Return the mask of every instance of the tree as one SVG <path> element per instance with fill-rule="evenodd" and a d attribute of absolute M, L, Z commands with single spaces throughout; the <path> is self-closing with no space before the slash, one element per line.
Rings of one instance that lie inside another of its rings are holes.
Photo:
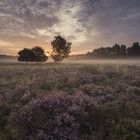
<path fill-rule="evenodd" d="M 48 58 L 45 53 L 44 49 L 38 46 L 34 47 L 33 46 L 32 50 L 35 55 L 34 60 L 36 62 L 46 62 Z"/>
<path fill-rule="evenodd" d="M 24 49 L 18 52 L 19 57 L 18 55 L 18 61 L 25 62 L 27 63 L 33 61 L 34 57 L 34 53 L 31 49 L 25 48 Z"/>
<path fill-rule="evenodd" d="M 105 55 L 106 54 L 105 50 L 106 52 L 106 49 L 102 47 L 100 48 L 98 48 L 93 51 L 94 54 L 99 55 Z"/>
<path fill-rule="evenodd" d="M 134 42 L 131 48 L 130 46 L 127 50 L 128 54 L 133 55 L 140 55 L 140 47 L 139 42 Z"/>
<path fill-rule="evenodd" d="M 64 38 L 59 35 L 57 36 L 55 36 L 53 41 L 51 42 L 52 48 L 52 52 L 50 54 L 53 59 L 55 62 L 59 62 L 63 61 L 64 58 L 68 57 L 71 51 L 70 51 L 72 43 L 71 42 L 67 42 Z"/>
<path fill-rule="evenodd" d="M 113 53 L 117 55 L 121 54 L 120 53 L 120 45 L 119 44 L 115 44 L 112 48 L 113 49 Z"/>
<path fill-rule="evenodd" d="M 121 45 L 120 49 L 120 53 L 121 55 L 125 55 L 126 53 L 126 45 Z"/>
<path fill-rule="evenodd" d="M 27 62 L 43 62 L 47 61 L 48 57 L 46 55 L 44 50 L 42 50 L 44 49 L 38 46 L 35 46 L 37 47 L 33 47 L 32 49 L 25 48 L 22 50 L 18 52 L 19 58 L 18 56 L 18 61 L 29 63 Z"/>

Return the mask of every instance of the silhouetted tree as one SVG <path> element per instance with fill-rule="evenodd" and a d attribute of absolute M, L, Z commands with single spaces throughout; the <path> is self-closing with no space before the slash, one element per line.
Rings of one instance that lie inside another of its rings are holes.
<path fill-rule="evenodd" d="M 105 48 L 100 47 L 102 48 L 98 48 L 94 50 L 93 49 L 93 54 L 99 55 L 103 55 L 106 54 L 105 49 Z"/>
<path fill-rule="evenodd" d="M 92 55 L 90 54 L 100 55 L 125 55 L 126 53 L 126 46 L 125 45 L 121 45 L 121 46 L 118 44 L 116 44 L 112 47 L 107 47 L 103 48 L 103 47 L 95 49 L 89 54 Z"/>
<path fill-rule="evenodd" d="M 120 53 L 121 55 L 125 55 L 126 53 L 126 45 L 121 45 L 120 48 Z"/>
<path fill-rule="evenodd" d="M 71 51 L 70 51 L 72 43 L 71 42 L 67 42 L 64 38 L 59 35 L 57 36 L 55 36 L 53 41 L 51 42 L 52 48 L 53 51 L 50 53 L 51 56 L 55 62 L 59 62 L 63 61 L 64 58 L 68 57 Z"/>
<path fill-rule="evenodd" d="M 32 61 L 39 62 L 46 62 L 48 58 L 45 53 L 44 49 L 38 46 L 34 47 L 33 46 L 32 51 L 33 51 L 35 55 L 34 56 L 34 60 Z"/>
<path fill-rule="evenodd" d="M 107 55 L 112 55 L 113 53 L 112 49 L 113 50 L 111 47 L 107 47 L 106 46 L 105 51 Z"/>
<path fill-rule="evenodd" d="M 113 53 L 117 55 L 121 54 L 120 53 L 120 45 L 119 44 L 115 44 L 112 48 Z"/>
<path fill-rule="evenodd" d="M 102 48 L 104 47 L 96 49 L 93 51 L 93 54 L 100 55 L 110 55 L 114 54 L 113 50 L 114 49 L 110 47 Z"/>
<path fill-rule="evenodd" d="M 134 42 L 131 48 L 130 46 L 127 50 L 128 54 L 133 55 L 140 55 L 140 47 L 139 42 Z"/>
<path fill-rule="evenodd" d="M 24 49 L 18 52 L 19 57 L 18 55 L 18 61 L 25 62 L 27 63 L 33 61 L 34 57 L 34 53 L 31 49 L 25 48 Z"/>
<path fill-rule="evenodd" d="M 38 46 L 34 47 L 31 49 L 25 48 L 22 50 L 18 52 L 19 57 L 18 55 L 18 61 L 24 62 L 28 63 L 26 62 L 43 62 L 47 61 L 48 57 L 46 56 L 45 52 L 41 47 Z"/>

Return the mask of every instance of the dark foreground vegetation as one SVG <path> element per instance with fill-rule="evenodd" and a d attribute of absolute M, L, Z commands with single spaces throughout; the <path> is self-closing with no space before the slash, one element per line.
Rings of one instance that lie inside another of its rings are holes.
<path fill-rule="evenodd" d="M 140 138 L 140 67 L 121 65 L 70 65 L 56 65 L 52 64 L 44 65 L 36 65 L 32 64 L 28 65 L 16 64 L 0 64 L 0 140 L 139 140 Z"/>

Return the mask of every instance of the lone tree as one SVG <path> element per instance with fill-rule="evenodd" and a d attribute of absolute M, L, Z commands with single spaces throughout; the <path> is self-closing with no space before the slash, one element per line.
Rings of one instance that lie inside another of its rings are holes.
<path fill-rule="evenodd" d="M 18 52 L 19 57 L 18 55 L 18 61 L 29 63 L 27 62 L 46 62 L 48 58 L 46 55 L 44 50 L 42 50 L 44 49 L 38 46 L 35 46 L 37 47 L 33 47 L 32 49 L 25 48 L 22 50 Z"/>
<path fill-rule="evenodd" d="M 72 43 L 71 42 L 67 42 L 64 38 L 59 35 L 57 36 L 55 36 L 53 41 L 51 43 L 52 47 L 52 51 L 53 50 L 50 54 L 54 61 L 58 63 L 62 61 L 63 61 L 64 58 L 68 57 L 71 51 L 70 51 Z"/>

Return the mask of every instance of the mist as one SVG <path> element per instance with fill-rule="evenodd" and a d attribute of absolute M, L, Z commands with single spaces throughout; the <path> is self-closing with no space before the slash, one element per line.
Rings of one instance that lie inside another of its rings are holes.
<path fill-rule="evenodd" d="M 64 60 L 62 64 L 78 64 L 85 65 L 104 64 L 112 64 L 110 65 L 115 64 L 117 64 L 124 65 L 122 64 L 127 65 L 133 65 L 140 66 L 140 60 L 136 58 L 134 59 L 74 59 L 68 58 Z M 15 58 L 13 59 L 0 59 L 0 63 L 12 63 L 10 64 L 14 63 L 18 63 L 16 64 L 21 63 Z M 50 63 L 53 63 L 53 59 L 49 58 L 47 62 L 41 64 L 46 64 L 46 65 Z"/>

